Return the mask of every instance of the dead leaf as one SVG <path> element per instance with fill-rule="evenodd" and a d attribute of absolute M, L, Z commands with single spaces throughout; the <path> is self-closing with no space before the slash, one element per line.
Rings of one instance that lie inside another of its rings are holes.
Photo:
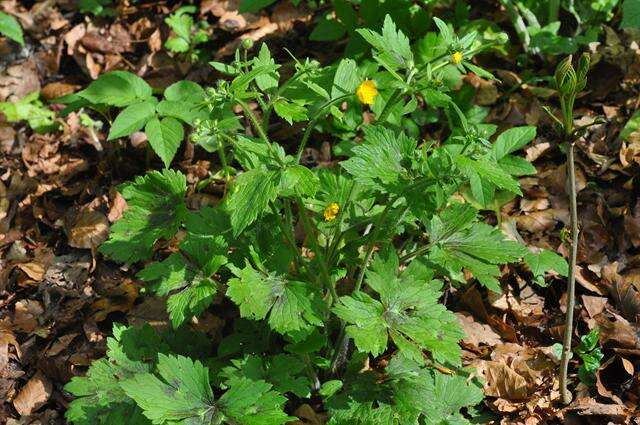
<path fill-rule="evenodd" d="M 582 295 L 582 302 L 585 309 L 591 318 L 593 318 L 602 312 L 607 303 L 607 299 L 603 297 L 591 296 L 586 295 Z"/>
<path fill-rule="evenodd" d="M 109 222 L 106 216 L 102 212 L 86 209 L 82 209 L 75 213 L 72 209 L 65 215 L 64 228 L 68 238 L 69 245 L 76 248 L 93 249 L 97 247 L 107 239 L 109 234 Z"/>
<path fill-rule="evenodd" d="M 478 366 L 478 370 L 484 377 L 486 381 L 484 389 L 485 395 L 490 396 L 503 398 L 511 400 L 520 400 L 526 398 L 528 394 L 526 379 L 520 375 L 503 362 L 491 361 L 481 361 Z"/>
<path fill-rule="evenodd" d="M 13 404 L 18 413 L 23 416 L 30 415 L 47 403 L 52 392 L 52 386 L 51 384 L 44 374 L 39 371 L 23 386 L 13 402 Z"/>
<path fill-rule="evenodd" d="M 466 335 L 462 342 L 478 347 L 481 345 L 487 345 L 491 347 L 503 342 L 501 338 L 489 325 L 477 322 L 472 316 L 462 313 L 455 313 Z"/>
<path fill-rule="evenodd" d="M 2 320 L 0 322 L 0 371 L 4 370 L 7 365 L 9 361 L 9 345 L 14 346 L 19 356 L 20 356 L 19 345 L 8 321 Z"/>

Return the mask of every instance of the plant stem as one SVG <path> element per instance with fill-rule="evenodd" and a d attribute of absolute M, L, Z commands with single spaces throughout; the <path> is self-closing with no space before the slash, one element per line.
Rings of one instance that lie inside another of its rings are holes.
<path fill-rule="evenodd" d="M 274 152 L 268 137 L 263 127 L 260 123 L 256 116 L 245 102 L 240 100 L 235 100 L 241 107 L 246 116 L 248 117 L 259 136 L 267 145 L 268 148 L 273 157 L 278 163 L 283 169 L 285 165 L 281 158 Z"/>
<path fill-rule="evenodd" d="M 311 242 L 314 251 L 317 257 L 318 262 L 320 265 L 322 279 L 332 298 L 330 305 L 337 300 L 338 296 L 336 291 L 335 284 L 332 280 L 326 262 L 323 251 L 320 246 L 307 215 L 303 200 L 299 196 L 296 199 L 298 205 L 300 218 L 301 218 L 305 231 Z"/>
<path fill-rule="evenodd" d="M 342 95 L 336 98 L 329 100 L 319 107 L 315 117 L 311 120 L 307 126 L 300 144 L 297 151 L 296 156 L 296 163 L 299 163 L 303 152 L 305 148 L 311 133 L 317 122 L 321 117 L 321 112 L 328 107 L 335 103 L 351 97 L 353 96 L 353 93 L 347 93 L 349 94 Z"/>
<path fill-rule="evenodd" d="M 367 250 L 361 267 L 359 276 L 353 292 L 359 292 L 362 286 L 366 272 L 374 250 L 376 241 L 379 233 L 380 227 L 395 201 L 390 200 L 376 222 L 375 227 L 369 238 Z M 350 338 L 348 338 L 344 323 L 341 327 L 330 368 L 332 374 L 336 374 L 346 359 L 350 343 Z"/>
<path fill-rule="evenodd" d="M 575 142 L 571 140 L 568 146 L 567 169 L 569 182 L 570 210 L 571 238 L 571 245 L 567 297 L 567 303 L 562 355 L 561 359 L 560 380 L 560 385 L 561 399 L 564 404 L 570 404 L 572 396 L 567 387 L 567 376 L 568 368 L 571 352 L 571 346 L 573 330 L 573 320 L 575 301 L 575 279 L 579 230 L 578 225 L 576 184 L 575 171 L 574 148 Z"/>

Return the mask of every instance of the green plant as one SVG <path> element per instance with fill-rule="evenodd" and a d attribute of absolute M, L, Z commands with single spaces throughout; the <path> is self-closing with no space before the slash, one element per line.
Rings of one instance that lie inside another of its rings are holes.
<path fill-rule="evenodd" d="M 115 9 L 111 7 L 113 2 L 112 0 L 77 0 L 77 4 L 79 9 L 79 12 L 85 14 L 90 13 L 96 16 L 114 16 L 118 14 Z"/>
<path fill-rule="evenodd" d="M 24 41 L 23 32 L 21 27 L 17 20 L 12 16 L 0 11 L 0 34 L 1 34 L 18 43 L 22 46 L 24 46 Z"/>
<path fill-rule="evenodd" d="M 184 136 L 184 126 L 191 126 L 191 142 L 218 156 L 227 190 L 221 205 L 194 210 L 186 208 L 187 178 L 177 170 L 152 171 L 118 188 L 129 206 L 99 251 L 116 262 L 144 265 L 138 273 L 148 292 L 165 298 L 172 329 L 160 335 L 150 328 L 115 327 L 106 358 L 93 363 L 86 376 L 74 378 L 65 388 L 78 398 L 71 403 L 66 416 L 71 423 L 210 424 L 282 424 L 293 419 L 287 413 L 301 398 L 321 399 L 332 424 L 414 424 L 469 423 L 465 410 L 483 399 L 480 386 L 461 365 L 459 341 L 464 334 L 454 314 L 439 301 L 449 287 L 467 285 L 466 270 L 487 290 L 500 291 L 500 264 L 524 261 L 537 279 L 552 268 L 561 273 L 566 264 L 552 251 L 532 252 L 481 220 L 477 209 L 455 195 L 468 188 L 468 197 L 489 205 L 499 191 L 521 194 L 516 177 L 536 171 L 514 154 L 535 136 L 535 128 L 523 127 L 500 133 L 493 143 L 488 139 L 497 129 L 478 122 L 443 81 L 448 71 L 491 74 L 470 62 L 480 48 L 473 32 L 458 38 L 449 26 L 438 20 L 441 35 L 432 39 L 430 54 L 417 55 L 407 38 L 388 17 L 380 34 L 367 29 L 360 32 L 373 48 L 373 61 L 345 59 L 326 68 L 314 61 L 297 61 L 289 79 L 281 81 L 280 68 L 264 43 L 255 57 L 246 60 L 239 51 L 231 64 L 211 63 L 230 78 L 206 89 L 186 80 L 169 87 L 160 102 L 142 79 L 123 72 L 107 73 L 73 97 L 65 98 L 70 108 L 89 106 L 108 116 L 111 109 L 122 109 L 112 124 L 109 138 L 123 137 L 144 127 L 150 142 L 167 167 Z M 419 141 L 405 132 L 403 118 L 415 112 L 419 101 L 429 102 L 452 134 L 446 141 Z M 222 294 L 236 312 L 232 330 L 216 345 L 189 330 L 189 323 L 208 309 L 219 309 Z M 344 159 L 334 168 L 312 169 L 302 164 L 303 151 L 318 130 L 340 142 L 334 147 Z M 270 129 L 277 116 L 281 125 L 305 123 L 301 136 L 276 141 Z M 367 125 L 356 119 L 367 107 L 376 121 Z M 169 252 L 154 252 L 159 240 L 174 241 Z M 450 368 L 451 374 L 442 374 L 440 364 Z"/>
<path fill-rule="evenodd" d="M 196 23 L 191 15 L 196 12 L 196 6 L 185 6 L 178 9 L 165 20 L 166 24 L 173 30 L 173 35 L 165 42 L 165 46 L 169 51 L 185 55 L 190 61 L 197 61 L 201 53 L 197 48 L 198 45 L 207 42 L 209 38 L 207 31 L 208 24 L 204 21 L 200 21 Z"/>
<path fill-rule="evenodd" d="M 580 357 L 583 362 L 578 371 L 578 374 L 580 381 L 589 386 L 595 385 L 596 381 L 595 374 L 600 367 L 603 354 L 601 350 L 598 346 L 599 336 L 599 330 L 595 328 L 586 335 L 581 336 L 580 343 L 575 347 L 574 352 Z"/>
<path fill-rule="evenodd" d="M 39 99 L 39 92 L 36 91 L 15 102 L 0 102 L 0 111 L 6 118 L 10 122 L 26 121 L 30 128 L 39 133 L 43 133 L 60 130 L 60 125 L 55 120 L 55 113 L 51 110 L 45 107 L 43 103 Z"/>

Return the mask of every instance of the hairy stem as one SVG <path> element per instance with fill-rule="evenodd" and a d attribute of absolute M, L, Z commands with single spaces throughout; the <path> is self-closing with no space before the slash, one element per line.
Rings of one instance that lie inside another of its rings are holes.
<path fill-rule="evenodd" d="M 578 246 L 578 239 L 579 233 L 577 211 L 577 201 L 575 171 L 574 148 L 575 142 L 571 140 L 568 146 L 567 163 L 570 204 L 571 244 L 567 297 L 567 305 L 561 362 L 560 377 L 560 388 L 562 403 L 567 404 L 571 403 L 572 396 L 567 387 L 567 375 L 569 362 L 571 354 L 571 346 L 573 330 L 573 320 L 575 301 L 575 284 L 576 262 Z"/>

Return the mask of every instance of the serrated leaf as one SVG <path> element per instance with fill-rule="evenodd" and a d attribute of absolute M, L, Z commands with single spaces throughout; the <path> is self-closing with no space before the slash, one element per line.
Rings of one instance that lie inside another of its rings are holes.
<path fill-rule="evenodd" d="M 258 215 L 267 209 L 269 202 L 273 201 L 277 197 L 278 189 L 280 182 L 280 173 L 276 171 L 271 171 L 260 168 L 255 168 L 239 175 L 234 186 L 233 191 L 229 196 L 227 200 L 227 205 L 231 218 L 231 223 L 234 235 L 237 236 L 258 217 Z"/>
<path fill-rule="evenodd" d="M 236 277 L 229 280 L 228 285 L 227 296 L 240 307 L 240 316 L 258 321 L 268 317 L 269 326 L 277 332 L 282 334 L 321 325 L 323 324 L 319 311 L 319 306 L 321 302 L 320 295 L 307 283 L 288 280 L 281 276 L 256 270 L 247 262 L 242 270 L 230 265 L 230 269 Z"/>
<path fill-rule="evenodd" d="M 138 102 L 147 100 L 152 97 L 152 89 L 143 79 L 132 73 L 124 71 L 112 71 L 102 75 L 85 89 L 76 94 L 94 104 L 105 104 L 118 107 L 123 107 Z"/>
<path fill-rule="evenodd" d="M 186 212 L 184 197 L 186 190 L 186 178 L 182 173 L 171 170 L 163 170 L 162 173 L 153 171 L 143 176 L 138 176 L 134 182 L 122 185 L 119 189 L 126 201 L 128 207 L 122 218 L 113 225 L 108 240 L 100 246 L 100 251 L 113 260 L 125 263 L 131 263 L 152 257 L 154 243 L 161 238 L 170 238 L 176 233 Z"/>
<path fill-rule="evenodd" d="M 301 359 L 295 356 L 283 354 L 279 354 L 274 356 L 261 358 L 253 355 L 247 356 L 242 359 L 235 359 L 231 361 L 232 365 L 227 367 L 223 368 L 219 375 L 226 383 L 228 387 L 236 380 L 248 379 L 254 381 L 264 381 L 273 385 L 274 389 L 281 393 L 292 393 L 301 398 L 306 398 L 310 396 L 310 392 L 312 387 L 312 383 L 306 375 L 307 366 Z"/>
<path fill-rule="evenodd" d="M 499 292 L 501 288 L 496 278 L 500 273 L 498 265 L 519 260 L 528 252 L 525 247 L 515 242 L 507 240 L 500 231 L 486 224 L 476 221 L 476 211 L 471 207 L 465 204 L 454 203 L 446 208 L 441 214 L 433 217 L 427 227 L 430 233 L 432 248 L 429 254 L 429 259 L 449 272 L 452 277 L 460 274 L 463 269 L 469 270 L 481 283 L 494 291 Z"/>
<path fill-rule="evenodd" d="M 373 46 L 376 52 L 375 57 L 384 66 L 390 70 L 405 69 L 413 65 L 413 54 L 411 50 L 409 39 L 403 33 L 397 29 L 395 24 L 389 15 L 386 14 L 381 35 L 369 29 L 363 28 L 356 30 L 367 42 Z"/>
<path fill-rule="evenodd" d="M 262 43 L 258 56 L 254 60 L 254 67 L 269 66 L 273 68 L 273 71 L 266 73 L 262 73 L 256 76 L 255 80 L 259 89 L 265 91 L 278 87 L 279 81 L 279 76 L 275 62 L 272 58 L 270 52 L 266 43 Z"/>
<path fill-rule="evenodd" d="M 159 353 L 157 367 L 158 375 L 148 373 L 138 374 L 120 384 L 122 388 L 128 396 L 134 400 L 142 409 L 145 416 L 155 424 L 174 423 L 188 425 L 210 425 L 215 419 L 220 417 L 220 413 L 215 407 L 213 392 L 209 382 L 209 371 L 201 363 L 182 356 L 169 356 Z"/>
<path fill-rule="evenodd" d="M 422 350 L 428 350 L 437 361 L 459 363 L 460 353 L 458 342 L 464 335 L 454 315 L 439 302 L 441 282 L 430 281 L 430 272 L 417 266 L 411 266 L 401 273 L 398 272 L 399 260 L 394 250 L 387 250 L 376 257 L 366 275 L 366 282 L 379 296 L 379 301 L 362 292 L 340 298 L 333 311 L 348 324 L 346 329 L 348 334 L 353 337 L 357 348 L 362 351 L 369 352 L 376 356 L 384 352 L 387 347 L 387 336 L 391 338 L 404 356 L 418 362 L 423 362 Z"/>
<path fill-rule="evenodd" d="M 409 138 L 403 133 L 396 135 L 394 131 L 380 126 L 368 126 L 364 128 L 365 137 L 363 143 L 354 147 L 352 151 L 354 155 L 348 160 L 341 162 L 341 166 L 351 174 L 360 180 L 369 181 L 379 180 L 384 184 L 397 182 L 407 171 L 404 166 L 404 162 L 412 156 L 418 143 L 414 140 Z"/>
<path fill-rule="evenodd" d="M 487 158 L 474 159 L 464 156 L 458 155 L 455 160 L 462 173 L 469 179 L 473 196 L 482 204 L 485 205 L 491 200 L 494 191 L 493 186 L 506 190 L 515 194 L 522 195 L 518 181 L 516 180 L 500 168 L 490 162 Z"/>
<path fill-rule="evenodd" d="M 283 172 L 280 184 L 279 194 L 282 196 L 292 196 L 296 195 L 307 196 L 314 196 L 319 186 L 320 182 L 317 176 L 309 169 L 301 165 L 295 165 L 286 168 Z"/>
<path fill-rule="evenodd" d="M 287 398 L 272 390 L 272 386 L 268 383 L 263 381 L 254 381 L 247 379 L 240 379 L 234 381 L 232 385 L 226 393 L 220 398 L 219 403 L 220 408 L 223 412 L 226 419 L 225 423 L 237 423 L 241 425 L 281 425 L 297 418 L 289 416 L 283 411 L 283 406 Z"/>
<path fill-rule="evenodd" d="M 21 27 L 16 18 L 1 11 L 0 12 L 0 34 L 1 34 L 15 41 L 24 47 L 24 41 L 23 32 Z"/>
<path fill-rule="evenodd" d="M 341 96 L 349 94 L 354 94 L 360 82 L 358 76 L 356 62 L 352 59 L 342 59 L 337 67 L 331 90 L 331 98 L 334 99 Z"/>
<path fill-rule="evenodd" d="M 280 99 L 273 103 L 274 109 L 278 116 L 286 120 L 289 124 L 293 124 L 293 122 L 304 121 L 308 119 L 307 114 L 307 108 L 301 105 L 281 99 Z"/>
<path fill-rule="evenodd" d="M 166 117 L 160 120 L 156 116 L 148 121 L 145 127 L 145 132 L 150 144 L 154 151 L 162 160 L 166 168 L 168 168 L 184 138 L 184 129 L 181 123 L 174 118 L 170 117 Z"/>
<path fill-rule="evenodd" d="M 227 260 L 226 255 L 228 248 L 222 236 L 196 235 L 190 233 L 180 245 L 181 252 L 172 254 L 164 261 L 151 263 L 136 275 L 145 282 L 156 282 L 154 292 L 160 296 L 168 296 L 167 307 L 172 324 L 176 328 L 180 326 L 187 320 L 202 313 L 210 304 L 218 290 L 218 285 L 211 278 Z"/>
<path fill-rule="evenodd" d="M 78 397 L 70 403 L 65 415 L 67 420 L 76 425 L 110 425 L 116 421 L 125 425 L 146 425 L 150 422 L 143 416 L 141 411 L 125 393 L 120 386 L 122 381 L 132 377 L 136 374 L 149 372 L 153 366 L 151 362 L 157 352 L 168 348 L 162 342 L 154 330 L 148 324 L 141 328 L 125 328 L 114 324 L 113 337 L 107 338 L 107 357 L 93 362 L 86 375 L 82 377 L 75 377 L 65 385 L 65 390 Z"/>
<path fill-rule="evenodd" d="M 107 140 L 111 140 L 122 137 L 128 136 L 142 128 L 149 120 L 155 116 L 157 102 L 153 99 L 130 105 L 121 111 L 112 124 Z"/>

